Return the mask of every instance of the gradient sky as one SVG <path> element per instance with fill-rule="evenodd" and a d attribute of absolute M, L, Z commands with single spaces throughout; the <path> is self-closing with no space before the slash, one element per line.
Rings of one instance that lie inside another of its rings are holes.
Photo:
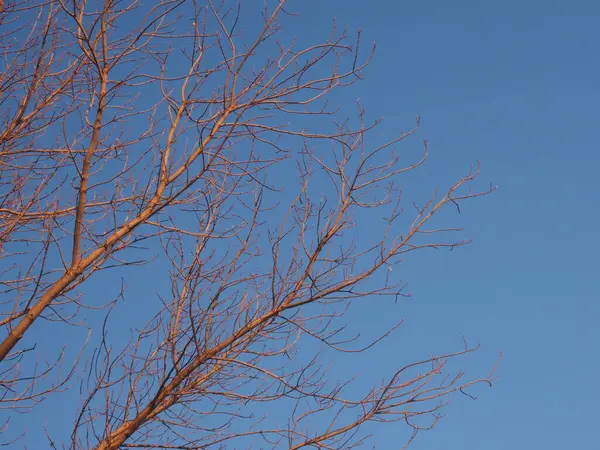
<path fill-rule="evenodd" d="M 504 450 L 508 448 L 557 450 L 599 448 L 600 440 L 594 431 L 600 397 L 600 332 L 595 323 L 600 316 L 597 254 L 600 250 L 594 231 L 599 221 L 597 175 L 600 169 L 600 133 L 598 129 L 600 94 L 600 60 L 598 56 L 600 3 L 592 1 L 470 1 L 330 0 L 305 0 L 294 7 L 302 15 L 286 24 L 286 33 L 298 36 L 300 42 L 314 43 L 315 35 L 327 36 L 333 17 L 349 30 L 362 29 L 364 43 L 377 42 L 377 52 L 363 83 L 333 95 L 337 103 L 351 108 L 358 96 L 370 118 L 383 117 L 385 130 L 407 130 L 419 114 L 422 126 L 418 138 L 429 140 L 430 160 L 414 179 L 414 189 L 444 187 L 466 173 L 471 163 L 481 161 L 480 182 L 497 184 L 500 188 L 487 198 L 465 204 L 460 218 L 474 244 L 452 252 L 422 252 L 402 267 L 413 297 L 397 305 L 406 321 L 400 331 L 369 356 L 369 370 L 390 369 L 424 355 L 460 348 L 464 334 L 472 344 L 481 343 L 481 350 L 465 360 L 465 371 L 484 376 L 502 351 L 503 357 L 493 389 L 478 389 L 478 402 L 456 396 L 446 411 L 448 415 L 433 432 L 423 433 L 410 449 Z M 377 449 L 402 448 L 392 424 L 371 427 Z M 355 317 L 376 331 L 380 323 L 365 309 Z"/>
<path fill-rule="evenodd" d="M 600 396 L 600 354 L 598 260 L 600 245 L 595 235 L 600 217 L 598 210 L 600 67 L 598 55 L 600 3 L 592 1 L 376 1 L 307 1 L 304 20 L 316 28 L 326 27 L 331 16 L 352 29 L 361 27 L 366 41 L 377 41 L 377 54 L 358 90 L 367 112 L 405 126 L 416 113 L 422 116 L 421 138 L 429 140 L 431 155 L 424 177 L 429 183 L 459 174 L 475 159 L 482 163 L 481 179 L 498 184 L 500 189 L 486 199 L 468 204 L 462 214 L 467 234 L 475 243 L 457 252 L 430 254 L 405 267 L 413 296 L 406 311 L 405 337 L 415 341 L 423 351 L 432 351 L 464 334 L 473 342 L 481 343 L 481 351 L 470 359 L 466 370 L 486 370 L 500 351 L 504 354 L 494 389 L 481 391 L 477 403 L 456 398 L 447 410 L 448 416 L 433 432 L 422 434 L 411 449 L 459 449 L 463 450 L 599 448 L 600 440 L 595 432 Z M 397 448 L 391 427 L 379 426 L 374 441 L 380 449 Z"/>

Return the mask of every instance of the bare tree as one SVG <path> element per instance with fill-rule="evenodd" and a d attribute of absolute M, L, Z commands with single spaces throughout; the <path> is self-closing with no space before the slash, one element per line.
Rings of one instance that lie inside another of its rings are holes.
<path fill-rule="evenodd" d="M 80 384 L 81 402 L 72 405 L 73 427 L 62 447 L 74 449 L 164 448 L 187 449 L 238 447 L 281 448 L 352 448 L 364 442 L 364 423 L 404 421 L 413 435 L 436 424 L 445 397 L 477 383 L 490 383 L 490 376 L 465 380 L 461 371 L 452 376 L 444 369 L 447 361 L 474 350 L 466 345 L 460 351 L 407 364 L 361 396 L 351 396 L 350 379 L 329 376 L 322 362 L 331 352 L 361 353 L 392 333 L 394 327 L 364 346 L 347 330 L 346 309 L 357 301 L 403 295 L 402 283 L 390 270 L 404 254 L 422 249 L 462 246 L 466 241 L 452 237 L 459 229 L 436 226 L 433 219 L 447 204 L 456 209 L 462 201 L 490 192 L 469 190 L 479 170 L 474 169 L 443 193 L 405 210 L 398 184 L 402 175 L 419 167 L 427 157 L 427 146 L 418 158 L 398 157 L 395 148 L 419 127 L 373 146 L 368 139 L 378 122 L 368 123 L 359 104 L 355 117 L 345 118 L 328 104 L 328 93 L 358 81 L 373 51 L 360 52 L 360 33 L 354 40 L 334 27 L 328 40 L 301 48 L 285 34 L 284 25 L 294 18 L 285 0 L 229 6 L 227 1 L 50 0 L 0 3 L 0 251 L 3 293 L 0 321 L 4 331 L 0 345 L 0 406 L 9 411 L 27 410 L 48 397 Z M 118 284 L 138 265 L 151 265 L 157 299 L 134 299 L 137 309 L 152 318 L 142 325 L 133 320 L 128 342 L 111 324 L 126 290 L 98 305 L 99 295 L 85 296 L 90 279 L 104 275 Z M 100 343 L 72 356 L 59 351 L 49 363 L 36 351 L 36 342 L 44 338 L 34 330 L 41 319 L 52 327 L 85 326 Z M 160 292 L 160 275 L 170 280 L 171 292 Z M 282 415 L 267 414 L 274 403 Z"/>

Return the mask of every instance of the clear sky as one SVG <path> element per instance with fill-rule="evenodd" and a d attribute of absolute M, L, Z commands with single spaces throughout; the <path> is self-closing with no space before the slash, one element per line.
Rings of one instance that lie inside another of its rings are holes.
<path fill-rule="evenodd" d="M 456 396 L 446 410 L 448 415 L 433 432 L 423 433 L 410 449 L 504 450 L 508 448 L 557 450 L 599 448 L 600 440 L 595 432 L 600 396 L 600 332 L 596 324 L 600 314 L 599 265 L 597 261 L 600 246 L 594 232 L 600 220 L 597 204 L 600 163 L 600 61 L 598 57 L 600 1 L 507 0 L 501 1 L 305 0 L 296 4 L 301 16 L 287 24 L 286 32 L 297 36 L 301 42 L 311 43 L 315 34 L 327 35 L 333 17 L 350 30 L 362 29 L 364 43 L 377 42 L 377 52 L 363 82 L 334 96 L 339 105 L 351 107 L 358 97 L 371 118 L 384 117 L 384 130 L 406 130 L 421 115 L 419 138 L 429 140 L 430 160 L 414 179 L 416 189 L 442 188 L 466 173 L 470 164 L 481 161 L 481 182 L 500 186 L 491 196 L 464 205 L 460 220 L 473 244 L 457 251 L 421 253 L 402 266 L 413 296 L 397 305 L 406 321 L 399 332 L 370 355 L 369 370 L 390 369 L 423 355 L 457 349 L 464 334 L 471 343 L 481 343 L 481 350 L 465 360 L 465 370 L 475 375 L 486 373 L 502 351 L 503 357 L 493 389 L 479 389 L 477 402 Z M 392 425 L 375 425 L 371 442 L 381 449 L 400 449 Z M 374 330 L 380 325 L 377 318 L 364 311 L 356 317 Z M 51 425 L 53 419 L 41 412 L 33 416 Z"/>
<path fill-rule="evenodd" d="M 405 266 L 413 295 L 406 312 L 405 336 L 424 351 L 433 351 L 463 334 L 483 347 L 468 363 L 468 371 L 486 368 L 500 350 L 504 355 L 494 389 L 482 391 L 477 403 L 456 398 L 447 410 L 448 416 L 433 432 L 423 434 L 410 448 L 475 450 L 597 448 L 600 444 L 597 432 L 600 368 L 599 290 L 598 187 L 600 164 L 600 61 L 598 57 L 600 2 L 591 1 L 371 1 L 307 1 L 303 20 L 321 29 L 334 15 L 339 23 L 363 30 L 365 40 L 377 41 L 377 54 L 358 90 L 367 112 L 403 126 L 416 114 L 422 115 L 421 137 L 430 141 L 431 158 L 425 170 L 427 183 L 456 175 L 475 159 L 482 162 L 482 178 L 499 185 L 499 190 L 486 199 L 468 204 L 463 213 L 468 235 L 475 243 L 457 252 L 429 254 Z M 378 448 L 395 448 L 391 427 L 382 426 L 375 432 Z M 393 352 L 393 342 L 384 344 Z"/>

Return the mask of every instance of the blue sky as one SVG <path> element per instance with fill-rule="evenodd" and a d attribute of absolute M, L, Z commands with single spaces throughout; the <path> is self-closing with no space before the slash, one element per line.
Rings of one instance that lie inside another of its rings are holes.
<path fill-rule="evenodd" d="M 419 2 L 350 0 L 306 3 L 303 13 L 304 26 L 325 27 L 332 15 L 351 29 L 361 27 L 366 41 L 377 41 L 377 54 L 358 93 L 368 113 L 403 126 L 419 113 L 423 122 L 419 137 L 430 141 L 431 158 L 422 173 L 423 184 L 441 184 L 460 173 L 474 160 L 482 161 L 482 179 L 499 185 L 499 191 L 464 208 L 462 218 L 474 243 L 458 252 L 423 254 L 404 267 L 414 296 L 405 307 L 406 324 L 397 346 L 405 346 L 404 337 L 424 351 L 434 351 L 464 334 L 483 348 L 464 367 L 470 371 L 484 370 L 501 351 L 504 355 L 494 389 L 482 391 L 477 403 L 456 398 L 447 410 L 448 416 L 433 432 L 421 435 L 411 449 L 453 448 L 465 450 L 520 448 L 594 448 L 600 444 L 593 427 L 598 416 L 600 332 L 596 322 L 600 316 L 597 255 L 600 249 L 595 233 L 600 216 L 597 206 L 600 136 L 597 125 L 600 100 L 600 63 L 598 57 L 600 3 L 589 1 Z M 398 448 L 391 426 L 376 429 L 374 441 L 379 448 Z M 381 352 L 394 351 L 394 343 L 387 342 Z"/>
<path fill-rule="evenodd" d="M 594 321 L 600 316 L 597 256 L 600 246 L 594 232 L 599 221 L 597 175 L 600 168 L 598 120 L 600 100 L 600 64 L 598 57 L 600 3 L 589 1 L 453 1 L 406 1 L 308 0 L 293 6 L 302 16 L 286 23 L 286 32 L 307 44 L 329 33 L 332 17 L 350 30 L 362 29 L 364 43 L 377 42 L 377 50 L 364 82 L 334 94 L 334 102 L 351 109 L 358 97 L 370 118 L 384 117 L 383 131 L 390 134 L 411 127 L 417 114 L 422 118 L 418 138 L 429 140 L 430 161 L 411 178 L 410 190 L 428 193 L 435 187 L 443 188 L 464 174 L 477 159 L 482 163 L 480 182 L 497 184 L 499 188 L 492 196 L 463 205 L 460 221 L 474 244 L 452 252 L 425 252 L 411 257 L 401 269 L 413 296 L 393 307 L 406 320 L 400 331 L 370 354 L 364 373 L 388 369 L 431 353 L 457 349 L 464 334 L 471 343 L 481 343 L 481 350 L 465 360 L 464 369 L 477 376 L 487 372 L 502 351 L 503 357 L 493 389 L 478 390 L 476 403 L 457 396 L 446 410 L 448 415 L 433 432 L 423 434 L 410 448 L 475 450 L 596 448 L 600 443 L 594 432 L 600 389 L 596 381 L 600 378 L 600 333 Z M 400 448 L 393 425 L 370 427 L 377 449 Z M 368 331 L 378 331 L 381 319 L 362 306 L 356 317 Z M 56 418 L 47 417 L 45 408 L 33 417 L 51 425 Z M 44 324 L 35 333 L 45 333 Z"/>

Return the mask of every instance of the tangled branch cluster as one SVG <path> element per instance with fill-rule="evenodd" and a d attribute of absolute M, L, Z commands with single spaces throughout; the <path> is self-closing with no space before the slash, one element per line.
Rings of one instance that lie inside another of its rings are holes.
<path fill-rule="evenodd" d="M 389 270 L 406 253 L 425 248 L 455 247 L 467 243 L 452 237 L 457 230 L 431 227 L 432 218 L 447 205 L 457 207 L 462 201 L 488 193 L 468 189 L 479 170 L 467 174 L 443 194 L 405 210 L 397 186 L 400 177 L 426 161 L 427 149 L 415 160 L 400 158 L 394 149 L 416 129 L 371 147 L 367 138 L 374 132 L 360 107 L 356 119 L 341 120 L 327 102 L 328 94 L 358 81 L 371 56 L 361 54 L 359 42 L 334 29 L 328 39 L 303 49 L 286 37 L 283 23 L 293 19 L 285 1 L 270 2 L 249 21 L 244 8 L 214 1 L 170 0 L 50 0 L 41 2 L 0 1 L 0 257 L 2 296 L 0 302 L 0 406 L 10 417 L 3 426 L 4 443 L 16 444 L 22 433 L 10 424 L 11 413 L 28 410 L 79 385 L 80 401 L 69 406 L 74 426 L 58 442 L 48 433 L 52 448 L 108 450 L 130 448 L 200 449 L 254 446 L 261 448 L 352 448 L 363 443 L 365 423 L 404 421 L 414 437 L 419 430 L 434 426 L 445 397 L 480 382 L 489 383 L 489 377 L 465 381 L 462 372 L 450 377 L 444 370 L 447 361 L 474 349 L 468 348 L 407 365 L 359 397 L 346 380 L 332 379 L 324 368 L 322 351 L 359 353 L 378 343 L 379 339 L 362 348 L 345 335 L 345 309 L 357 300 L 402 295 L 402 285 Z M 131 301 L 151 318 L 144 324 L 135 324 L 127 340 L 111 324 L 126 291 L 100 304 L 86 287 L 97 276 L 111 277 L 116 284 L 138 265 L 151 265 L 154 257 L 160 268 L 156 276 L 168 280 L 170 289 L 153 300 L 138 298 Z M 74 356 L 60 351 L 48 360 L 36 350 L 36 341 L 47 339 L 35 331 L 41 321 L 48 327 L 87 326 L 99 344 Z M 268 414 L 273 403 L 282 414 Z"/>

